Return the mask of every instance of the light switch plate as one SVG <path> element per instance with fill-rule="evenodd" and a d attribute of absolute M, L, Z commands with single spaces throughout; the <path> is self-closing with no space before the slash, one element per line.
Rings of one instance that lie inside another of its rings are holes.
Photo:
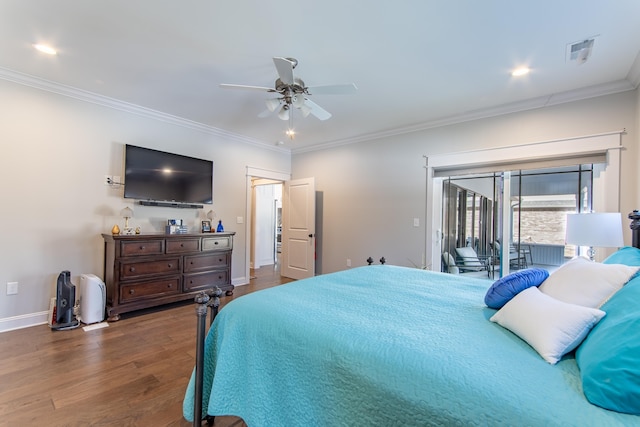
<path fill-rule="evenodd" d="M 18 294 L 18 282 L 7 282 L 7 295 L 13 295 Z"/>

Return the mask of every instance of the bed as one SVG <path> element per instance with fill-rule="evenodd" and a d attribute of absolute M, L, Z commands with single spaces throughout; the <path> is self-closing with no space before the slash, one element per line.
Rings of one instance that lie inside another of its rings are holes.
<path fill-rule="evenodd" d="M 251 427 L 260 426 L 407 425 L 550 426 L 554 425 L 615 426 L 640 425 L 640 416 L 633 414 L 640 391 L 625 394 L 631 409 L 609 410 L 590 403 L 583 390 L 584 378 L 575 356 L 595 335 L 595 348 L 612 345 L 607 339 L 623 340 L 618 333 L 607 332 L 609 318 L 616 320 L 615 309 L 627 316 L 629 298 L 640 302 L 640 277 L 631 280 L 601 307 L 606 314 L 593 328 L 577 351 L 571 351 L 552 364 L 520 337 L 491 319 L 499 310 L 488 308 L 484 301 L 492 282 L 442 273 L 388 265 L 374 265 L 314 277 L 246 295 L 228 303 L 215 318 L 204 343 L 202 415 L 234 415 L 240 417 Z M 640 250 L 628 247 L 615 254 L 608 264 L 640 265 Z M 186 390 L 183 406 L 185 418 L 192 422 L 197 380 L 195 371 Z M 640 389 L 640 373 L 633 372 L 629 380 L 631 388 Z M 630 343 L 624 357 L 638 357 L 638 345 Z M 620 363 L 636 364 L 637 360 L 595 362 L 596 367 Z M 640 329 L 640 321 L 632 314 L 632 329 Z M 585 351 L 585 366 L 595 359 Z M 638 333 L 632 332 L 628 340 L 640 341 Z M 595 333 L 604 327 L 604 337 Z"/>

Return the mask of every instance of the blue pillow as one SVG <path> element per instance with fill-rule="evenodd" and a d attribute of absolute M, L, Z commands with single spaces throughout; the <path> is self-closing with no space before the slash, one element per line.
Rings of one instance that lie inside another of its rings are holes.
<path fill-rule="evenodd" d="M 576 352 L 576 361 L 580 369 L 584 394 L 590 402 L 601 407 L 614 411 L 640 415 L 640 343 L 640 311 L 637 306 L 640 299 L 640 276 L 635 276 L 600 308 L 608 314 L 590 333 Z M 602 262 L 609 264 L 622 264 L 640 267 L 640 249 L 633 247 L 623 247 Z"/>
<path fill-rule="evenodd" d="M 626 246 L 613 253 L 602 262 L 606 264 L 622 264 L 630 266 L 640 266 L 640 249 L 634 247 Z"/>
<path fill-rule="evenodd" d="M 549 275 L 549 271 L 539 268 L 530 268 L 528 269 L 520 270 L 503 277 L 492 284 L 486 293 L 484 301 L 487 306 L 491 308 L 497 309 L 501 308 L 516 295 L 520 292 L 532 286 L 539 286 Z"/>
<path fill-rule="evenodd" d="M 631 280 L 600 308 L 608 314 L 590 333 L 576 352 L 576 361 L 580 369 L 584 394 L 592 404 L 614 411 L 640 415 L 640 344 L 640 311 L 638 307 L 640 299 L 640 275 Z"/>

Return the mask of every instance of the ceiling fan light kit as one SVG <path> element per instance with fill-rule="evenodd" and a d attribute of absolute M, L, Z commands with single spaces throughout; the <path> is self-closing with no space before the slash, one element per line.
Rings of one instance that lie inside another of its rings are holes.
<path fill-rule="evenodd" d="M 228 84 L 220 84 L 221 88 L 256 90 L 278 94 L 279 98 L 270 98 L 265 101 L 267 110 L 257 116 L 264 117 L 278 110 L 277 116 L 282 120 L 289 120 L 290 124 L 287 134 L 292 140 L 294 134 L 292 127 L 292 108 L 298 109 L 305 118 L 311 114 L 320 120 L 326 120 L 331 117 L 331 113 L 309 99 L 312 94 L 348 94 L 355 93 L 357 89 L 356 85 L 352 83 L 347 84 L 327 85 L 307 87 L 301 78 L 295 77 L 293 71 L 299 63 L 296 58 L 274 57 L 273 61 L 279 77 L 275 81 L 274 88 L 255 86 Z"/>
<path fill-rule="evenodd" d="M 278 114 L 278 117 L 282 120 L 289 120 L 291 115 L 290 116 L 289 106 L 285 104 L 286 105 L 283 105 Z"/>
<path fill-rule="evenodd" d="M 271 98 L 273 99 L 267 99 L 265 103 L 269 112 L 274 112 L 280 105 L 280 100 L 276 98 Z"/>

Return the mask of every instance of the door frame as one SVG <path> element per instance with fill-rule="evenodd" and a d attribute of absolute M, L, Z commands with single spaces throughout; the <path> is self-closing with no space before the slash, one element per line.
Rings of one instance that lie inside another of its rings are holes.
<path fill-rule="evenodd" d="M 251 226 L 253 219 L 252 184 L 252 179 L 257 178 L 268 179 L 285 182 L 291 180 L 291 173 L 287 172 L 270 170 L 247 166 L 246 169 L 246 185 L 245 222 L 245 273 L 246 283 L 248 284 L 250 280 L 251 239 Z"/>
<path fill-rule="evenodd" d="M 427 268 L 433 269 L 440 265 L 440 259 L 442 239 L 442 177 L 436 177 L 436 172 L 466 168 L 505 167 L 501 170 L 513 170 L 515 164 L 538 162 L 542 164 L 546 162 L 562 162 L 587 156 L 604 155 L 606 159 L 605 171 L 600 175 L 598 184 L 607 189 L 601 200 L 593 199 L 593 210 L 601 212 L 620 212 L 620 168 L 621 164 L 620 153 L 622 146 L 621 136 L 624 130 L 602 134 L 497 148 L 462 152 L 426 157 L 426 200 L 425 255 Z"/>

